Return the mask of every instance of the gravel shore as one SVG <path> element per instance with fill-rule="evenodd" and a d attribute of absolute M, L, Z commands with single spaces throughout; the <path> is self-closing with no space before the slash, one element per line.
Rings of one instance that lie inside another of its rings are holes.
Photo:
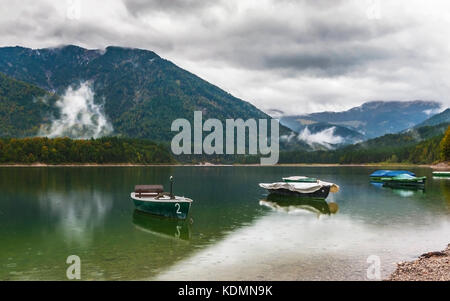
<path fill-rule="evenodd" d="M 398 263 L 397 268 L 390 276 L 387 280 L 394 281 L 450 281 L 450 243 L 445 251 L 431 252 L 423 254 L 416 260 L 408 262 L 404 262 Z"/>

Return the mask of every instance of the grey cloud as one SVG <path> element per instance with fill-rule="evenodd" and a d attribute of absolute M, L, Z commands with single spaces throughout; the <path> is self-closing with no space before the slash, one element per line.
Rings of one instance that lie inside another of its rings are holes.
<path fill-rule="evenodd" d="M 317 0 L 313 1 L 307 0 L 281 0 L 289 3 L 298 4 L 300 3 L 303 6 L 308 6 L 313 7 L 317 9 L 326 10 L 334 9 L 337 7 L 341 6 L 345 1 L 346 0 Z"/>
<path fill-rule="evenodd" d="M 265 58 L 264 66 L 268 68 L 284 68 L 308 74 L 315 74 L 319 76 L 323 76 L 328 75 L 328 76 L 341 75 L 351 71 L 361 64 L 365 62 L 365 56 L 357 58 L 350 58 L 346 55 L 342 54 L 337 54 L 331 53 L 302 53 L 291 55 L 277 56 L 273 56 Z"/>
<path fill-rule="evenodd" d="M 385 22 L 372 26 L 364 17 L 357 20 L 330 20 L 313 14 L 307 17 L 307 22 L 300 24 L 290 19 L 285 20 L 278 16 L 255 15 L 249 14 L 245 21 L 228 25 L 218 29 L 217 35 L 212 34 L 206 35 L 206 38 L 195 38 L 186 42 L 187 49 L 186 54 L 195 60 L 201 60 L 222 61 L 237 68 L 248 68 L 257 70 L 266 69 L 277 69 L 286 71 L 291 74 L 300 73 L 308 73 L 318 75 L 339 75 L 354 71 L 358 68 L 364 69 L 367 64 L 398 55 L 394 52 L 390 52 L 371 42 L 371 40 L 397 33 L 405 29 L 405 26 Z M 189 44 L 196 44 L 196 48 L 190 51 Z"/>
<path fill-rule="evenodd" d="M 202 9 L 213 5 L 214 1 L 194 0 L 123 0 L 124 3 L 127 9 L 131 14 L 136 16 L 148 13 L 154 12 L 179 13 L 183 13 L 190 12 Z"/>

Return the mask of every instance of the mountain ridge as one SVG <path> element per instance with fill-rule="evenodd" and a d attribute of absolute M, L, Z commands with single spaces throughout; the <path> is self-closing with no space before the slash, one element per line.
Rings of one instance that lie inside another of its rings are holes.
<path fill-rule="evenodd" d="M 432 116 L 426 120 L 415 126 L 415 128 L 419 127 L 428 126 L 432 126 L 437 125 L 443 123 L 450 123 L 450 108 L 448 108 L 443 111 L 439 113 Z"/>

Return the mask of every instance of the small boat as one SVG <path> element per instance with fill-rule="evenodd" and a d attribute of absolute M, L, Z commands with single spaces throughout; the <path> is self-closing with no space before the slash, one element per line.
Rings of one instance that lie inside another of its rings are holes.
<path fill-rule="evenodd" d="M 295 176 L 291 177 L 283 178 L 283 182 L 267 183 L 260 183 L 259 186 L 267 190 L 268 190 L 269 194 L 274 194 L 284 196 L 293 196 L 303 198 L 325 199 L 330 192 L 335 192 L 339 191 L 339 186 L 335 184 L 319 180 L 312 178 L 301 176 Z"/>
<path fill-rule="evenodd" d="M 412 172 L 404 170 L 378 170 L 374 172 L 370 175 L 370 177 L 371 181 L 378 182 L 383 181 L 380 179 L 385 178 L 390 178 L 405 174 L 412 176 L 417 176 Z"/>
<path fill-rule="evenodd" d="M 170 192 L 164 192 L 164 189 L 162 185 L 136 185 L 134 192 L 131 193 L 131 197 L 137 210 L 156 215 L 180 219 L 186 219 L 193 201 L 190 199 L 183 196 L 176 196 L 172 194 L 173 181 L 173 177 L 170 177 Z"/>
<path fill-rule="evenodd" d="M 407 187 L 415 188 L 419 188 L 424 187 L 426 179 L 426 177 L 418 177 L 407 174 L 402 174 L 392 177 L 388 177 L 386 178 L 382 177 L 381 180 L 383 182 L 383 186 L 392 187 L 400 187 L 409 188 Z"/>
<path fill-rule="evenodd" d="M 433 177 L 439 177 L 446 178 L 450 178 L 450 171 L 435 171 L 431 174 L 433 174 Z"/>

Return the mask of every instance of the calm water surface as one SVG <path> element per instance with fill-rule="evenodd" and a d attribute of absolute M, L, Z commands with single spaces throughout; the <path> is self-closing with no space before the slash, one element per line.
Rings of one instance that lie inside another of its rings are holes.
<path fill-rule="evenodd" d="M 412 259 L 427 251 L 443 249 L 450 241 L 450 180 L 432 179 L 430 169 L 412 169 L 419 175 L 429 176 L 425 191 L 397 190 L 375 186 L 369 183 L 368 175 L 376 168 L 356 167 L 181 167 L 102 167 L 0 168 L 0 280 L 39 279 L 66 280 L 66 258 L 73 254 L 81 257 L 81 277 L 85 280 L 95 279 L 220 280 L 290 280 L 367 279 L 368 257 L 372 255 L 380 256 L 382 276 L 386 277 L 395 267 L 395 262 Z M 289 175 L 307 175 L 337 183 L 341 188 L 340 192 L 330 195 L 327 200 L 331 205 L 321 204 L 314 210 L 287 204 L 275 205 L 265 201 L 265 191 L 257 186 L 259 182 L 272 182 Z M 175 194 L 191 197 L 194 201 L 189 222 L 180 222 L 135 212 L 129 195 L 135 184 L 162 183 L 168 188 L 168 178 L 172 174 L 175 178 Z M 333 215 L 322 209 L 336 203 L 339 209 Z"/>

